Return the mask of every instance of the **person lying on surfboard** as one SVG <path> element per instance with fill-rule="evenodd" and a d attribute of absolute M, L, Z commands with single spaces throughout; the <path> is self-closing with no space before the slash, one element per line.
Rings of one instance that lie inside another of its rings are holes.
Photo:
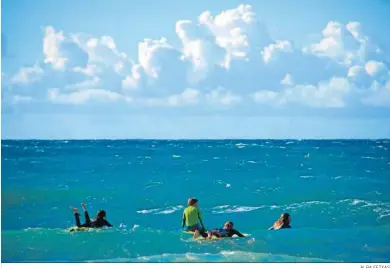
<path fill-rule="evenodd" d="M 183 227 L 185 231 L 193 232 L 198 231 L 198 232 L 203 234 L 204 236 L 206 229 L 203 222 L 201 212 L 199 208 L 198 207 L 198 200 L 194 198 L 189 198 L 187 203 L 188 207 L 184 210 L 182 220 L 182 229 Z M 198 222 L 198 221 L 198 219 L 201 225 L 201 227 Z"/>
<path fill-rule="evenodd" d="M 85 217 L 85 222 L 84 224 L 80 224 L 80 215 L 77 208 L 71 207 L 70 207 L 73 211 L 75 216 L 76 226 L 79 227 L 98 228 L 100 228 L 104 226 L 112 227 L 112 226 L 106 219 L 106 212 L 103 210 L 99 210 L 93 220 L 90 220 L 90 218 L 88 212 L 84 203 L 80 203 L 84 211 Z"/>
<path fill-rule="evenodd" d="M 231 237 L 234 235 L 236 235 L 240 237 L 246 237 L 238 231 L 234 229 L 233 230 L 234 225 L 233 222 L 229 221 L 228 221 L 225 223 L 223 228 L 213 229 L 214 230 L 207 231 L 206 236 L 201 234 L 204 238 L 209 239 L 211 239 L 213 235 L 214 236 L 219 237 L 217 238 Z M 196 239 L 200 233 L 196 232 L 195 231 L 194 238 L 195 239 Z"/>
<path fill-rule="evenodd" d="M 275 230 L 280 229 L 291 228 L 290 224 L 291 222 L 291 218 L 290 214 L 286 213 L 283 213 L 277 221 L 276 220 L 272 227 L 271 227 L 267 230 Z"/>

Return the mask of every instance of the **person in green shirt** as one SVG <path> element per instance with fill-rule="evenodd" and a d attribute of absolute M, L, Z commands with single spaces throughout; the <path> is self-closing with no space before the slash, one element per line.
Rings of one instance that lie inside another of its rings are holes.
<path fill-rule="evenodd" d="M 199 233 L 202 235 L 205 234 L 206 229 L 203 222 L 201 212 L 199 208 L 198 207 L 198 200 L 194 198 L 189 198 L 188 201 L 188 207 L 184 210 L 182 220 L 182 228 L 186 227 L 185 228 L 185 231 L 189 231 Z M 201 225 L 201 227 L 198 222 L 198 221 L 198 219 Z"/>

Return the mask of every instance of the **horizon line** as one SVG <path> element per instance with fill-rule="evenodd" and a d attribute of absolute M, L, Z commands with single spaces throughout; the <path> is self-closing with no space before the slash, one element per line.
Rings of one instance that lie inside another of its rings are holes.
<path fill-rule="evenodd" d="M 285 140 L 302 141 L 306 140 L 307 141 L 323 141 L 346 140 L 373 140 L 371 141 L 380 140 L 390 140 L 390 138 L 69 138 L 71 139 L 63 138 L 19 138 L 15 139 L 11 138 L 1 138 L 1 141 L 89 141 L 93 140 L 97 141 L 101 140 L 102 141 L 108 140 L 113 141 L 117 140 L 126 141 L 124 140 L 135 141 L 145 140 L 148 141 L 169 141 L 173 140 L 182 141 L 203 141 L 208 140 L 206 141 L 239 140 Z"/>

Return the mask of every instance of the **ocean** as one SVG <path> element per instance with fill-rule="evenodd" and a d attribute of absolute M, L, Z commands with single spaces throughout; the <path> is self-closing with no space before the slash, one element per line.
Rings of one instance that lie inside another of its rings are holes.
<path fill-rule="evenodd" d="M 390 263 L 390 140 L 78 140 L 47 141 L 41 140 L 3 140 L 1 147 L 1 217 L 2 262 L 367 262 Z M 197 197 L 207 229 L 221 227 L 226 220 L 233 221 L 236 229 L 249 237 L 207 241 L 196 241 L 180 231 L 182 213 L 189 197 Z M 115 226 L 107 229 L 68 233 L 65 229 L 75 225 L 73 213 L 68 206 L 81 207 L 80 202 L 85 202 L 92 218 L 98 209 L 107 210 L 107 220 Z M 267 230 L 283 212 L 291 213 L 291 229 L 272 231 Z"/>

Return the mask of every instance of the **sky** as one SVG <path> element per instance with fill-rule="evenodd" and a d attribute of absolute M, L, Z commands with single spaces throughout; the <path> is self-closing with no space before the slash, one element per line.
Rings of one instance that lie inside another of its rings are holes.
<path fill-rule="evenodd" d="M 171 0 L 162 1 L 100 0 L 39 0 L 2 0 L 1 5 L 1 121 L 2 139 L 35 139 L 160 138 L 164 139 L 273 138 L 321 139 L 354 138 L 390 138 L 390 36 L 387 29 L 390 24 L 390 1 L 382 0 L 309 1 L 305 0 L 240 1 L 234 0 L 215 1 Z"/>

